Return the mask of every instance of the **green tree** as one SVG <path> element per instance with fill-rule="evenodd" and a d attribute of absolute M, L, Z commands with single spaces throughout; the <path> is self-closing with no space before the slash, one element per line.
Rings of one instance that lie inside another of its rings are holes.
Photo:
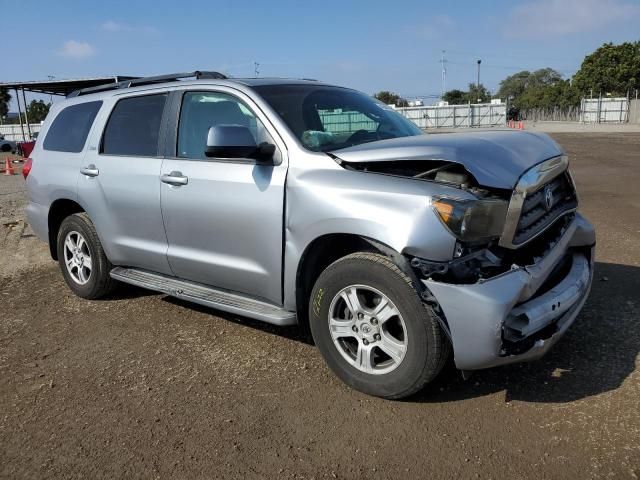
<path fill-rule="evenodd" d="M 468 92 L 457 89 L 451 90 L 445 93 L 442 99 L 452 105 L 456 105 L 470 103 L 485 103 L 490 101 L 491 97 L 490 93 L 486 87 L 481 83 L 479 87 L 474 83 L 470 83 Z"/>
<path fill-rule="evenodd" d="M 545 108 L 559 107 L 565 108 L 579 104 L 580 96 L 569 80 L 563 80 L 560 73 L 550 68 L 544 68 L 533 72 L 523 71 L 507 77 L 501 82 L 498 96 L 507 100 L 512 105 L 520 109 Z"/>
<path fill-rule="evenodd" d="M 539 85 L 528 88 L 523 94 L 518 97 L 514 104 L 521 109 L 544 108 L 552 108 L 556 107 L 564 109 L 579 104 L 581 96 L 571 85 L 570 80 L 561 80 L 551 85 Z"/>
<path fill-rule="evenodd" d="M 1 90 L 0 88 L 0 117 L 6 116 L 8 112 L 9 106 L 9 102 L 11 98 L 11 96 L 6 88 L 2 88 Z"/>
<path fill-rule="evenodd" d="M 523 108 L 519 104 L 519 98 L 523 96 L 526 92 L 529 92 L 528 97 L 531 98 L 531 91 L 536 91 L 539 95 L 547 87 L 552 86 L 561 81 L 562 77 L 560 73 L 550 68 L 544 68 L 532 72 L 525 70 L 507 77 L 500 82 L 500 87 L 497 96 L 504 99 L 517 106 Z"/>
<path fill-rule="evenodd" d="M 447 102 L 451 105 L 455 105 L 468 103 L 468 93 L 458 89 L 454 89 L 446 92 L 443 96 L 443 100 Z"/>
<path fill-rule="evenodd" d="M 388 91 L 381 91 L 373 95 L 375 98 L 384 103 L 388 105 L 395 105 L 399 107 L 404 107 L 408 106 L 407 100 L 403 98 L 399 95 L 395 93 Z"/>
<path fill-rule="evenodd" d="M 573 85 L 583 96 L 590 95 L 592 90 L 594 95 L 605 94 L 624 96 L 629 92 L 640 88 L 640 41 L 628 42 L 617 45 L 607 42 L 591 54 L 586 56 L 579 70 L 573 78 Z"/>
<path fill-rule="evenodd" d="M 497 95 L 501 98 L 511 101 L 521 96 L 527 88 L 531 72 L 525 70 L 509 76 L 500 82 L 500 87 Z"/>
<path fill-rule="evenodd" d="M 491 96 L 489 91 L 483 84 L 477 85 L 474 83 L 469 83 L 468 101 L 471 103 L 487 103 L 491 100 Z"/>
<path fill-rule="evenodd" d="M 30 123 L 39 123 L 45 119 L 48 113 L 51 106 L 51 103 L 46 103 L 42 100 L 32 100 L 27 108 L 27 115 Z"/>

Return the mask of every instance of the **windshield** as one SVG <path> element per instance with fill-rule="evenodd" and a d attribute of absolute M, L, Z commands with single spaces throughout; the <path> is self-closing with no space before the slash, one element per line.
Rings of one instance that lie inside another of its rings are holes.
<path fill-rule="evenodd" d="M 314 151 L 331 151 L 373 141 L 424 134 L 416 125 L 386 105 L 364 94 L 346 88 L 311 85 L 264 85 L 253 87 L 280 116 L 305 148 Z"/>

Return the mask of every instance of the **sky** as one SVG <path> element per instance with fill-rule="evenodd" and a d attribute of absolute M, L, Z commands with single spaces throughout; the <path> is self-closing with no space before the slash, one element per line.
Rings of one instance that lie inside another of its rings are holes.
<path fill-rule="evenodd" d="M 147 75 L 198 70 L 216 70 L 236 77 L 255 76 L 255 62 L 259 62 L 258 76 L 313 78 L 362 90 L 371 94 L 386 89 L 407 97 L 438 96 L 442 90 L 441 57 L 444 49 L 446 61 L 446 89 L 465 88 L 477 78 L 477 60 L 481 58 L 481 82 L 494 93 L 503 78 L 518 71 L 552 67 L 568 78 L 578 70 L 584 57 L 603 43 L 640 40 L 640 0 L 511 0 L 507 1 L 345 0 L 302 1 L 284 0 L 203 0 L 157 1 L 1 0 L 3 52 L 0 64 L 0 81 L 42 80 L 50 76 L 58 78 L 79 78 L 100 75 Z"/>

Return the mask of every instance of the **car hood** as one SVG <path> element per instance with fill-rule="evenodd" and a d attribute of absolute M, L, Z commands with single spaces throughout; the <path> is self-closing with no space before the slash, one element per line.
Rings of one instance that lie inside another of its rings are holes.
<path fill-rule="evenodd" d="M 550 158 L 563 154 L 562 150 L 548 135 L 537 132 L 510 130 L 493 130 L 461 133 L 447 133 L 429 134 L 372 142 L 328 152 L 333 156 L 347 163 L 362 163 L 410 160 L 443 160 L 461 164 L 476 180 L 481 186 L 504 189 L 513 189 L 521 175 L 533 166 Z"/>

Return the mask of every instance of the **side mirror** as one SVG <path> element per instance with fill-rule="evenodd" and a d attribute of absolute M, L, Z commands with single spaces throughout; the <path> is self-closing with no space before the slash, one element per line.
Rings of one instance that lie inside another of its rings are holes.
<path fill-rule="evenodd" d="M 260 163 L 264 163 L 268 164 L 272 162 L 276 146 L 265 142 L 257 145 L 250 129 L 244 126 L 236 125 L 218 125 L 209 129 L 208 134 L 205 155 L 209 157 L 226 158 L 230 159 L 239 158 L 251 158 L 256 160 Z"/>

